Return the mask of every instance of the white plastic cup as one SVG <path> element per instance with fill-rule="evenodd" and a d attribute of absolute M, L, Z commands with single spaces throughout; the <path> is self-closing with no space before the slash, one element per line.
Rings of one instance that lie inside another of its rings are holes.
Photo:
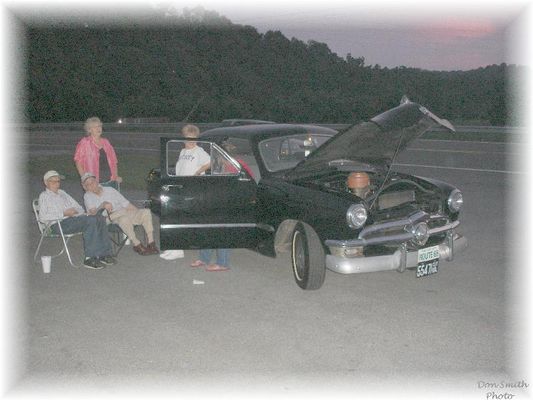
<path fill-rule="evenodd" d="M 50 273 L 51 269 L 51 256 L 43 256 L 41 257 L 43 272 L 46 273 Z"/>

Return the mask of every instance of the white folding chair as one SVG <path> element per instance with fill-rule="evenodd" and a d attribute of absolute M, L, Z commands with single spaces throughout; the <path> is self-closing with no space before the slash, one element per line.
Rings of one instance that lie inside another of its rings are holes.
<path fill-rule="evenodd" d="M 66 252 L 69 262 L 72 267 L 78 268 L 81 267 L 73 262 L 68 246 L 68 243 L 71 238 L 75 236 L 82 235 L 82 232 L 71 233 L 69 234 L 64 234 L 60 221 L 60 220 L 50 222 L 48 225 L 40 221 L 39 216 L 39 199 L 34 199 L 32 203 L 33 209 L 38 226 L 41 235 L 39 243 L 34 255 L 34 261 L 36 261 L 42 244 L 45 238 L 61 239 L 63 245 L 61 251 L 50 257 L 54 258 L 59 256 Z M 55 223 L 57 223 L 59 230 L 59 234 L 56 234 L 51 231 L 51 226 Z"/>

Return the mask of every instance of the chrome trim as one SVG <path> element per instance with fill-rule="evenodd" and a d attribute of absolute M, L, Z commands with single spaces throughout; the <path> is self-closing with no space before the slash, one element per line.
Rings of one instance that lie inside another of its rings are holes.
<path fill-rule="evenodd" d="M 269 231 L 273 231 L 273 227 L 265 224 L 245 223 L 239 223 L 235 224 L 227 223 L 220 224 L 161 224 L 160 227 L 162 229 L 195 229 L 218 228 L 257 228 L 263 230 Z"/>
<path fill-rule="evenodd" d="M 183 188 L 183 184 L 165 184 L 167 185 L 162 185 L 162 190 L 168 192 L 172 186 L 176 188 L 181 189 Z"/>
<path fill-rule="evenodd" d="M 415 224 L 415 223 L 425 219 L 429 218 L 428 214 L 422 211 L 417 211 L 406 218 L 387 222 L 378 224 L 371 225 L 362 229 L 359 235 L 359 238 L 364 238 L 364 237 L 377 231 L 399 227 L 403 227 L 409 225 Z"/>
<path fill-rule="evenodd" d="M 349 227 L 353 229 L 357 229 L 364 225 L 368 217 L 368 212 L 366 208 L 363 204 L 357 203 L 356 204 L 352 204 L 348 209 L 346 213 L 346 220 Z M 363 220 L 358 223 L 354 223 L 355 215 L 356 213 L 363 211 L 364 213 L 364 220 Z"/>
<path fill-rule="evenodd" d="M 202 228 L 214 228 L 239 227 L 250 228 L 257 227 L 257 224 L 251 223 L 232 224 L 228 223 L 222 224 L 162 224 L 160 228 L 167 229 L 179 229 Z"/>
<path fill-rule="evenodd" d="M 459 212 L 461 209 L 463 205 L 464 200 L 463 195 L 461 191 L 457 189 L 454 189 L 449 195 L 446 202 L 449 209 L 454 212 Z M 453 196 L 457 194 L 457 193 L 460 194 L 461 198 L 459 207 L 457 208 L 451 206 L 451 201 Z"/>
<path fill-rule="evenodd" d="M 415 225 L 410 226 L 411 229 L 407 230 L 413 235 L 414 242 L 419 246 L 424 246 L 429 238 L 429 230 L 426 222 L 420 222 Z M 422 237 L 421 234 L 421 230 L 422 232 Z"/>
<path fill-rule="evenodd" d="M 418 263 L 418 250 L 408 251 L 405 246 L 401 245 L 393 254 L 369 257 L 358 257 L 350 258 L 334 256 L 330 254 L 326 256 L 326 267 L 330 270 L 339 273 L 348 274 L 396 270 L 402 272 L 409 268 L 416 267 Z M 456 233 L 448 238 L 443 243 L 439 244 L 439 254 L 441 260 L 451 261 L 454 257 L 454 255 L 464 250 L 467 246 L 467 239 Z"/>
<path fill-rule="evenodd" d="M 356 247 L 383 244 L 395 244 L 409 241 L 415 238 L 412 232 L 408 231 L 397 232 L 369 238 L 367 236 L 378 233 L 381 231 L 397 228 L 404 228 L 409 227 L 421 222 L 426 222 L 446 217 L 439 215 L 430 215 L 422 211 L 417 211 L 406 218 L 377 224 L 371 225 L 362 229 L 356 239 L 344 240 L 325 240 L 325 244 L 329 247 Z M 446 223 L 445 225 L 428 229 L 429 236 L 453 230 L 461 223 L 457 220 L 455 221 Z"/>

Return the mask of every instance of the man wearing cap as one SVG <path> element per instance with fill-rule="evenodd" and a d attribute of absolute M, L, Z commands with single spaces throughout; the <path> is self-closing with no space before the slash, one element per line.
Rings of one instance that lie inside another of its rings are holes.
<path fill-rule="evenodd" d="M 139 209 L 132 204 L 119 192 L 115 188 L 100 185 L 94 174 L 88 172 L 83 174 L 81 179 L 83 187 L 86 192 L 84 196 L 84 200 L 87 211 L 90 215 L 94 215 L 100 210 L 104 210 L 104 213 L 108 215 L 111 222 L 118 224 L 123 231 L 133 243 L 133 250 L 140 255 L 145 255 L 158 254 L 159 252 L 154 241 L 152 216 L 149 209 Z M 147 239 L 147 244 L 145 247 L 136 236 L 134 228 L 135 225 L 142 225 L 146 233 Z"/>
<path fill-rule="evenodd" d="M 93 269 L 100 269 L 107 265 L 112 265 L 116 264 L 116 260 L 112 256 L 112 248 L 104 217 L 100 216 L 89 216 L 84 213 L 84 209 L 69 195 L 64 191 L 60 189 L 60 181 L 65 178 L 56 171 L 52 170 L 45 173 L 43 178 L 46 190 L 41 193 L 39 197 L 39 217 L 42 222 L 50 226 L 52 232 L 56 234 L 60 234 L 58 223 L 59 220 L 64 233 L 70 233 L 83 232 L 85 258 L 84 266 Z"/>

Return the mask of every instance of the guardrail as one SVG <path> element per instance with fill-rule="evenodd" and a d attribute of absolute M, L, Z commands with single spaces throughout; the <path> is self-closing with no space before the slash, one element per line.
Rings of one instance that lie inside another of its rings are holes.
<path fill-rule="evenodd" d="M 49 123 L 17 125 L 12 126 L 17 133 L 15 136 L 17 144 L 31 153 L 50 154 L 72 153 L 76 145 L 84 133 L 82 121 L 72 123 Z M 104 123 L 104 133 L 112 142 L 114 147 L 120 151 L 141 152 L 157 152 L 159 147 L 159 136 L 178 136 L 184 123 L 150 123 L 120 124 Z M 453 133 L 441 128 L 436 128 L 424 134 L 421 139 L 432 140 L 457 140 L 474 142 L 521 143 L 527 138 L 526 129 L 521 127 L 464 126 L 456 126 L 457 132 Z M 201 131 L 222 126 L 222 123 L 196 123 Z M 339 130 L 348 127 L 350 124 L 314 124 Z"/>
<path fill-rule="evenodd" d="M 104 123 L 104 130 L 107 132 L 119 133 L 124 132 L 133 133 L 137 132 L 145 134 L 155 133 L 169 133 L 174 132 L 178 133 L 186 123 L 180 122 L 174 123 Z M 36 131 L 43 132 L 84 132 L 83 126 L 84 122 L 71 122 L 69 123 L 33 123 L 17 125 L 17 128 L 22 129 L 30 133 Z M 520 135 L 526 132 L 526 127 L 510 126 L 486 126 L 458 125 L 454 127 L 458 133 L 492 133 L 515 134 Z M 352 124 L 334 124 L 312 123 L 303 123 L 305 124 L 322 126 L 338 130 L 346 128 Z M 222 123 L 193 123 L 199 127 L 201 131 L 223 126 Z M 439 126 L 431 129 L 430 132 L 446 132 L 445 128 Z"/>

